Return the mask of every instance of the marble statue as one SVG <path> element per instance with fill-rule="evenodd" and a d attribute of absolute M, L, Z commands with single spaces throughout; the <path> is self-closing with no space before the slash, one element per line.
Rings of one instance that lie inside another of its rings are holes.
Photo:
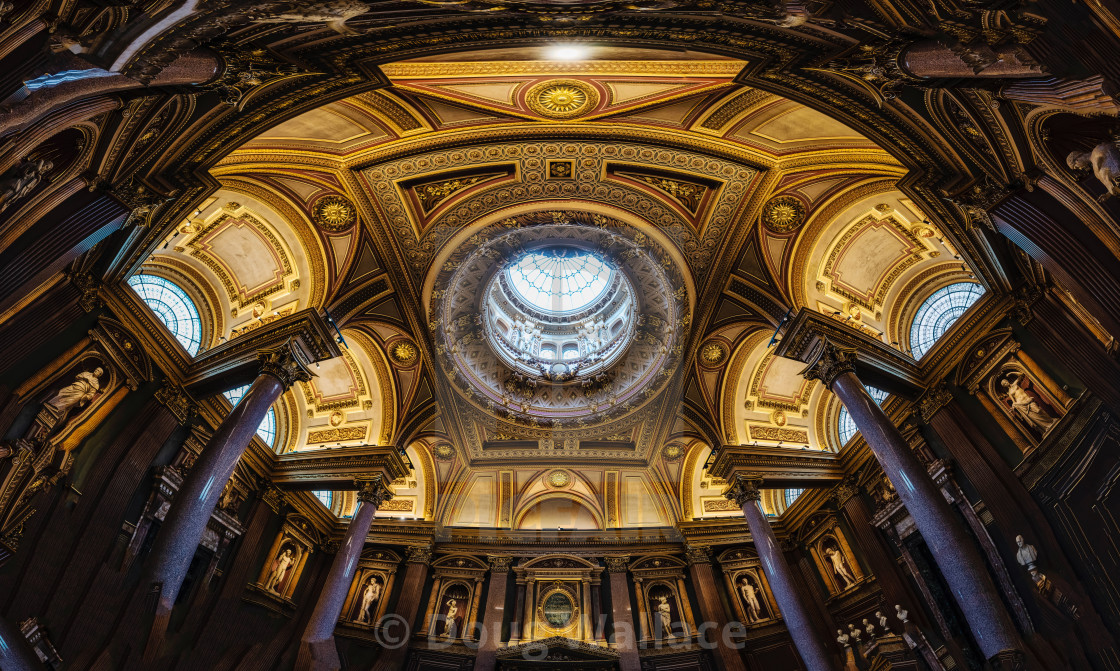
<path fill-rule="evenodd" d="M 340 34 L 353 34 L 357 32 L 344 25 L 348 20 L 369 12 L 371 6 L 357 0 L 319 0 L 321 1 L 294 6 L 276 13 L 263 11 L 252 17 L 255 23 L 321 23 Z"/>
<path fill-rule="evenodd" d="M 1020 419 L 1029 426 L 1043 433 L 1049 430 L 1057 420 L 1044 409 L 1034 394 L 1026 389 L 1019 383 L 1023 378 L 1022 374 L 1014 373 L 1001 380 L 1000 384 L 1011 404 L 1012 409 Z"/>
<path fill-rule="evenodd" d="M 1096 177 L 1106 189 L 1106 193 L 1097 199 L 1102 201 L 1120 194 L 1120 142 L 1110 141 L 1096 145 L 1091 151 L 1074 151 L 1069 153 L 1067 157 L 1067 165 L 1073 170 L 1091 170 Z"/>
<path fill-rule="evenodd" d="M 881 611 L 876 611 L 875 616 L 879 623 L 879 627 L 884 630 L 885 633 L 889 633 L 890 631 L 888 619 Z"/>
<path fill-rule="evenodd" d="M 290 548 L 285 548 L 273 562 L 270 572 L 265 584 L 265 589 L 279 594 L 278 587 L 285 577 L 288 570 L 294 562 L 295 558 Z"/>
<path fill-rule="evenodd" d="M 745 604 L 747 607 L 747 615 L 749 622 L 757 622 L 761 620 L 761 607 L 757 597 L 757 591 L 750 579 L 744 578 L 741 582 L 740 591 Z"/>
<path fill-rule="evenodd" d="M 875 637 L 875 625 L 870 622 L 868 618 L 863 618 L 862 623 L 864 630 L 872 641 Z"/>
<path fill-rule="evenodd" d="M 451 599 L 446 602 L 448 609 L 444 623 L 442 636 L 447 637 L 453 637 L 459 608 L 456 599 Z"/>
<path fill-rule="evenodd" d="M 844 633 L 842 629 L 837 629 L 837 633 L 838 635 L 836 640 L 839 642 L 842 647 L 850 647 L 850 637 Z"/>
<path fill-rule="evenodd" d="M 379 598 L 381 591 L 381 584 L 375 577 L 371 577 L 367 582 L 362 594 L 358 620 L 361 622 L 370 623 L 372 616 L 370 612 L 370 608 Z"/>
<path fill-rule="evenodd" d="M 1016 559 L 1019 564 L 1029 570 L 1034 568 L 1038 558 L 1038 552 L 1034 546 L 1026 543 L 1022 535 L 1017 535 L 1015 541 L 1017 546 Z"/>
<path fill-rule="evenodd" d="M 76 405 L 83 405 L 96 398 L 100 389 L 100 379 L 104 373 L 104 368 L 98 367 L 91 372 L 84 371 L 77 374 L 74 381 L 61 389 L 51 398 L 45 402 L 57 411 L 63 417 Z"/>
<path fill-rule="evenodd" d="M 827 546 L 824 550 L 825 555 L 830 561 L 833 569 L 837 576 L 843 580 L 843 590 L 849 587 L 856 581 L 843 555 L 837 548 Z"/>
<path fill-rule="evenodd" d="M 659 595 L 656 600 L 660 601 L 656 607 L 656 615 L 660 624 L 660 633 L 670 638 L 674 637 L 671 622 L 671 606 L 666 595 Z"/>
<path fill-rule="evenodd" d="M 53 167 L 53 163 L 47 159 L 26 160 L 15 168 L 14 175 L 6 179 L 0 180 L 0 212 L 2 212 L 15 202 L 26 196 L 35 189 Z"/>
<path fill-rule="evenodd" d="M 862 634 L 860 630 L 853 624 L 849 623 L 849 634 L 856 643 L 861 643 L 861 638 Z"/>
<path fill-rule="evenodd" d="M 896 615 L 899 620 L 905 624 L 908 623 L 908 611 L 904 609 L 899 604 L 895 604 Z"/>

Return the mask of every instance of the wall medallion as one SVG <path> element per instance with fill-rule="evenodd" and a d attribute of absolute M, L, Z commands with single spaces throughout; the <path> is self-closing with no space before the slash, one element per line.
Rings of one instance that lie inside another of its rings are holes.
<path fill-rule="evenodd" d="M 416 345 L 410 341 L 405 339 L 401 339 L 389 345 L 388 349 L 390 357 L 394 364 L 400 367 L 410 367 L 418 361 L 419 357 L 419 351 Z"/>
<path fill-rule="evenodd" d="M 786 233 L 794 230 L 804 223 L 806 215 L 806 208 L 799 199 L 793 196 L 783 195 L 771 198 L 763 207 L 761 218 L 762 223 L 770 230 L 776 233 Z"/>
<path fill-rule="evenodd" d="M 317 226 L 329 232 L 341 232 L 347 230 L 353 226 L 357 219 L 357 211 L 354 205 L 346 198 L 335 195 L 328 195 L 318 200 L 313 209 L 313 219 Z"/>
<path fill-rule="evenodd" d="M 431 448 L 436 459 L 443 461 L 451 460 L 454 456 L 455 452 L 453 446 L 447 443 L 440 443 Z"/>
<path fill-rule="evenodd" d="M 526 94 L 526 102 L 532 111 L 545 117 L 556 119 L 568 119 L 583 115 L 596 107 L 599 100 L 599 95 L 595 88 L 584 82 L 576 80 L 551 80 L 534 85 Z"/>
<path fill-rule="evenodd" d="M 546 482 L 551 486 L 555 488 L 562 488 L 568 486 L 571 482 L 571 476 L 567 471 L 561 470 L 555 470 L 546 475 Z"/>
<path fill-rule="evenodd" d="M 705 366 L 717 366 L 723 363 L 727 355 L 727 349 L 725 345 L 715 340 L 706 343 L 701 347 L 700 354 L 701 364 Z"/>
<path fill-rule="evenodd" d="M 662 454 L 666 460 L 671 462 L 679 460 L 683 455 L 683 449 L 678 443 L 672 443 L 663 447 Z"/>

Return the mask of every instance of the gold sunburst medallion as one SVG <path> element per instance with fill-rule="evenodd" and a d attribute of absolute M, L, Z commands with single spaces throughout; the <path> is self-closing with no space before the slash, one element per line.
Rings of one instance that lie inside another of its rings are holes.
<path fill-rule="evenodd" d="M 356 207 L 348 200 L 340 196 L 324 196 L 315 204 L 314 213 L 314 221 L 320 227 L 330 232 L 339 232 L 349 229 L 355 222 L 357 218 Z"/>
<path fill-rule="evenodd" d="M 407 340 L 399 340 L 389 348 L 390 355 L 394 363 L 402 367 L 409 367 L 418 360 L 419 352 L 415 344 Z"/>
<path fill-rule="evenodd" d="M 536 85 L 529 90 L 526 100 L 531 110 L 543 116 L 556 119 L 567 119 L 580 116 L 588 112 L 597 105 L 599 97 L 597 91 L 587 83 L 576 80 L 551 80 Z"/>
<path fill-rule="evenodd" d="M 562 488 L 567 486 L 571 481 L 571 476 L 567 471 L 561 470 L 554 470 L 548 474 L 547 481 L 549 485 L 555 488 Z"/>
<path fill-rule="evenodd" d="M 703 345 L 700 351 L 700 355 L 702 363 L 707 366 L 714 366 L 722 363 L 726 355 L 726 349 L 721 343 L 712 341 Z"/>
<path fill-rule="evenodd" d="M 799 199 L 793 196 L 782 195 L 772 198 L 764 205 L 761 218 L 763 224 L 772 231 L 778 233 L 786 233 L 799 227 L 805 220 L 806 211 L 805 207 Z"/>

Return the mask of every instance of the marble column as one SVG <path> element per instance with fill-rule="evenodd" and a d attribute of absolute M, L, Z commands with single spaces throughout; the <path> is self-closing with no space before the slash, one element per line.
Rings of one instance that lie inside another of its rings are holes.
<path fill-rule="evenodd" d="M 699 601 L 700 612 L 704 622 L 699 625 L 708 644 L 713 646 L 713 656 L 720 671 L 746 671 L 742 657 L 737 649 L 733 647 L 727 626 L 728 618 L 719 595 L 711 562 L 710 547 L 691 545 L 686 548 L 686 559 L 688 563 L 690 576 Z M 680 600 L 685 611 L 690 612 L 687 603 L 688 595 L 684 588 L 684 582 L 680 581 Z"/>
<path fill-rule="evenodd" d="M 302 637 L 295 665 L 296 671 L 335 671 L 341 668 L 333 633 L 355 574 L 356 568 L 377 508 L 392 496 L 380 475 L 362 484 L 357 496 L 359 502 L 348 527 L 342 543 L 334 559 Z"/>
<path fill-rule="evenodd" d="M 413 633 L 420 602 L 419 596 L 423 591 L 427 576 L 432 553 L 431 545 L 409 547 L 405 574 L 393 613 L 387 616 L 378 625 L 381 631 L 382 651 L 374 667 L 374 671 L 398 671 L 403 668 L 408 649 L 408 642 Z"/>
<path fill-rule="evenodd" d="M 5 671 L 44 671 L 44 666 L 19 627 L 4 617 L 0 617 L 0 667 Z"/>
<path fill-rule="evenodd" d="M 757 482 L 741 475 L 737 475 L 726 495 L 740 505 L 751 532 L 753 543 L 761 561 L 762 567 L 791 637 L 804 665 L 808 671 L 829 671 L 834 665 L 818 633 L 813 626 L 807 609 L 801 601 L 792 572 L 786 562 L 784 554 L 760 505 L 761 498 Z"/>
<path fill-rule="evenodd" d="M 641 667 L 637 646 L 636 635 L 627 579 L 629 556 L 608 556 L 606 560 L 609 578 L 613 627 L 612 641 L 615 649 L 620 654 L 619 665 L 620 671 L 640 671 Z"/>
<path fill-rule="evenodd" d="M 1022 655 L 1022 644 L 997 590 L 986 570 L 985 563 L 960 519 L 954 513 L 942 493 L 895 426 L 868 393 L 854 371 L 855 352 L 837 347 L 825 341 L 816 359 L 802 374 L 808 379 L 819 379 L 840 399 L 868 444 L 924 539 L 940 569 L 984 656 L 995 665 L 1006 664 L 1009 658 Z"/>
<path fill-rule="evenodd" d="M 259 353 L 260 373 L 242 398 L 216 430 L 212 438 L 186 476 L 170 507 L 156 538 L 151 554 L 146 563 L 142 585 L 149 595 L 158 597 L 145 655 L 146 660 L 158 656 L 173 607 L 192 559 L 225 485 L 232 476 L 236 464 L 248 446 L 269 409 L 286 389 L 298 380 L 309 380 L 313 375 L 306 366 L 307 358 L 294 341 L 290 340 L 282 346 Z"/>
<path fill-rule="evenodd" d="M 505 614 L 506 595 L 509 569 L 512 562 L 512 557 L 504 556 L 489 556 L 490 578 L 482 623 L 483 625 L 473 671 L 493 671 L 496 664 L 496 652 L 500 644 Z"/>

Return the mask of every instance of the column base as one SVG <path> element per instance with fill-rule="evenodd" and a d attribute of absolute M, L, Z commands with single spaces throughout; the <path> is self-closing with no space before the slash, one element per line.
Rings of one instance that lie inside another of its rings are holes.
<path fill-rule="evenodd" d="M 295 671 L 339 671 L 342 667 L 333 636 L 325 640 L 317 641 L 301 641 L 296 661 L 294 667 Z"/>
<path fill-rule="evenodd" d="M 1007 649 L 999 652 L 988 660 L 989 664 L 994 671 L 1027 671 L 1026 658 L 1023 651 L 1015 649 Z"/>

